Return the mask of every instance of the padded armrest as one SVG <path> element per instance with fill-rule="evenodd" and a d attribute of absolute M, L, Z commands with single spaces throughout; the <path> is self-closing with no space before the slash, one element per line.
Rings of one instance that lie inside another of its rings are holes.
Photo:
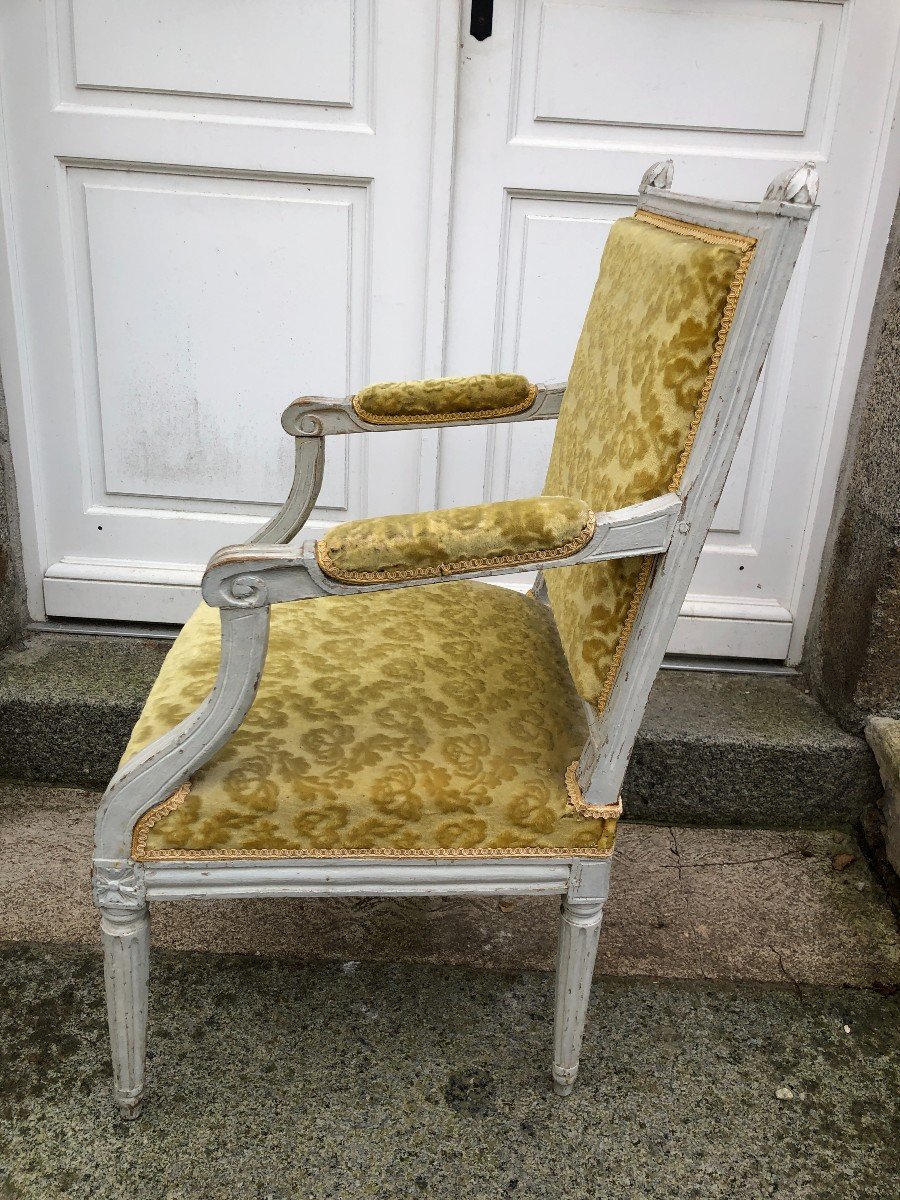
<path fill-rule="evenodd" d="M 315 544 L 316 559 L 325 576 L 344 583 L 370 584 L 429 578 L 555 560 L 575 553 L 589 543 L 595 527 L 594 513 L 584 501 L 563 497 L 541 497 L 399 516 L 366 519 L 337 525 Z"/>
<path fill-rule="evenodd" d="M 370 424 L 426 424 L 494 418 L 522 412 L 532 405 L 538 390 L 524 376 L 513 374 L 482 374 L 468 377 L 451 377 L 426 380 L 375 384 L 363 389 L 351 398 L 352 406 L 359 417 Z"/>
<path fill-rule="evenodd" d="M 212 556 L 203 577 L 202 598 L 212 607 L 245 610 L 343 592 L 355 593 L 373 586 L 387 589 L 448 581 L 470 571 L 491 574 L 513 573 L 539 565 L 545 569 L 587 562 L 667 552 L 684 503 L 677 493 L 666 494 L 607 513 L 593 513 L 579 500 L 551 497 L 347 523 L 331 531 L 321 543 L 226 546 Z M 425 528 L 444 531 L 430 543 L 416 534 Z M 354 542 L 345 532 L 357 529 L 368 535 Z M 344 569 L 348 584 L 329 572 Z M 331 565 L 330 545 L 342 563 Z M 358 575 L 349 572 L 353 564 L 362 568 Z M 386 540 L 385 531 L 397 535 Z M 394 555 L 392 545 L 404 553 Z"/>
<path fill-rule="evenodd" d="M 304 438 L 421 428 L 496 422 L 543 420 L 558 417 L 566 382 L 555 382 L 533 385 L 522 375 L 493 374 L 466 377 L 377 384 L 363 389 L 354 396 L 342 399 L 319 396 L 301 396 L 294 400 L 282 413 L 282 427 L 292 436 Z"/>

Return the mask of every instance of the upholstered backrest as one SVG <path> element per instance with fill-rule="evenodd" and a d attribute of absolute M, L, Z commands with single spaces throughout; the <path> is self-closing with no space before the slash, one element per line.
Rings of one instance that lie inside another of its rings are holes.
<path fill-rule="evenodd" d="M 740 291 L 756 245 L 754 238 L 690 224 L 640 210 L 634 216 L 616 222 L 608 237 L 599 275 L 577 348 L 558 422 L 544 493 L 582 498 L 596 511 L 607 511 L 646 500 L 678 488 L 729 331 Z M 580 694 L 602 711 L 610 695 L 628 637 L 653 566 L 653 558 L 629 558 L 547 571 L 544 579 L 569 666 Z"/>

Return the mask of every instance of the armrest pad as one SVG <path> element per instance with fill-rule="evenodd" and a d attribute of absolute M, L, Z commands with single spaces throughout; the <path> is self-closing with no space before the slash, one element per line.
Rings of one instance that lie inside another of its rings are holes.
<path fill-rule="evenodd" d="M 524 376 L 512 374 L 484 374 L 468 377 L 452 377 L 410 382 L 381 383 L 364 388 L 351 398 L 352 406 L 359 417 L 371 424 L 426 424 L 492 418 L 523 412 L 533 404 L 538 390 Z"/>
<path fill-rule="evenodd" d="M 324 574 L 343 583 L 368 584 L 430 578 L 515 565 L 538 564 L 574 554 L 589 542 L 596 526 L 593 512 L 584 501 L 562 497 L 540 497 L 400 516 L 365 519 L 337 525 L 315 544 L 316 559 Z"/>

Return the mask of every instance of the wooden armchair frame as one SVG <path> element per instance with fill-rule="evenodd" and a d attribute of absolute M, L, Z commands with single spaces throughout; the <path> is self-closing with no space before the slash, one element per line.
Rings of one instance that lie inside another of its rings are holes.
<path fill-rule="evenodd" d="M 307 521 L 321 487 L 326 436 L 409 428 L 409 422 L 371 424 L 360 418 L 350 401 L 311 397 L 295 400 L 284 413 L 282 425 L 296 440 L 296 467 L 291 491 L 282 509 L 247 545 L 222 549 L 211 560 L 203 578 L 203 597 L 221 614 L 221 658 L 217 679 L 205 702 L 177 727 L 128 761 L 110 782 L 97 817 L 92 893 L 100 911 L 116 1102 L 123 1117 L 136 1118 L 142 1105 L 148 1003 L 149 901 L 187 898 L 416 895 L 562 895 L 552 1076 L 555 1092 L 567 1096 L 575 1080 L 610 865 L 609 859 L 563 857 L 426 859 L 276 859 L 136 862 L 131 857 L 132 830 L 143 813 L 169 796 L 224 745 L 248 713 L 266 658 L 270 604 L 323 596 L 444 582 L 469 575 L 381 584 L 343 585 L 322 574 L 311 545 L 287 545 Z M 815 202 L 818 182 L 812 163 L 786 172 L 771 184 L 762 203 L 726 203 L 673 194 L 671 160 L 650 167 L 640 186 L 640 207 L 656 214 L 752 236 L 757 246 L 689 460 L 677 491 L 615 512 L 597 514 L 593 536 L 579 553 L 541 565 L 543 569 L 633 555 L 659 556 L 603 715 L 587 704 L 589 735 L 577 768 L 583 799 L 602 807 L 616 802 L 638 726 L 721 492 Z M 489 420 L 417 419 L 418 427 L 551 419 L 558 415 L 565 384 L 541 385 L 526 411 Z M 528 564 L 479 573 L 492 575 L 529 570 Z"/>

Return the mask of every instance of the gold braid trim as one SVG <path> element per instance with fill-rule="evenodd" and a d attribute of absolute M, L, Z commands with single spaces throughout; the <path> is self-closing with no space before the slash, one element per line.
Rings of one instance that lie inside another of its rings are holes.
<path fill-rule="evenodd" d="M 364 409 L 357 394 L 351 397 L 351 403 L 354 410 L 361 419 L 372 425 L 385 425 L 448 424 L 456 422 L 484 420 L 508 416 L 523 412 L 532 406 L 537 396 L 537 385 L 531 384 L 523 400 L 507 407 L 474 411 L 443 412 L 415 414 L 385 415 L 372 413 Z"/>
<path fill-rule="evenodd" d="M 567 769 L 565 773 L 565 781 L 568 798 L 568 804 L 578 813 L 589 818 L 616 821 L 621 817 L 623 810 L 621 797 L 615 803 L 603 805 L 592 804 L 584 799 L 577 777 L 579 763 L 576 759 Z"/>
<path fill-rule="evenodd" d="M 679 460 L 667 490 L 677 493 L 713 386 L 757 242 L 752 236 L 709 228 L 639 209 L 634 215 L 635 219 L 673 233 L 690 236 L 710 245 L 728 246 L 743 251 L 729 289 L 709 366 Z M 655 556 L 648 556 L 644 561 L 608 673 L 596 702 L 597 714 L 602 714 L 610 698 L 638 612 L 649 582 Z"/>
<path fill-rule="evenodd" d="M 568 859 L 612 857 L 613 849 L 603 850 L 591 847 L 563 847 L 490 849 L 486 848 L 434 849 L 392 849 L 384 848 L 319 850 L 299 847 L 295 849 L 258 850 L 254 849 L 222 849 L 214 850 L 168 849 L 147 851 L 140 859 L 132 855 L 138 861 L 194 860 L 317 859 L 416 858 L 425 859 L 494 858 L 561 858 Z"/>
<path fill-rule="evenodd" d="M 368 584 L 403 581 L 418 579 L 435 579 L 478 570 L 507 566 L 536 564 L 570 556 L 586 546 L 594 534 L 596 519 L 594 512 L 589 512 L 585 525 L 578 536 L 565 544 L 544 550 L 529 551 L 511 555 L 492 555 L 476 558 L 431 564 L 423 567 L 380 571 L 343 571 L 333 563 L 323 539 L 315 542 L 315 553 L 318 564 L 324 574 L 338 581 L 354 584 Z"/>
<path fill-rule="evenodd" d="M 743 250 L 752 250 L 756 244 L 756 239 L 750 235 L 703 226 L 672 217 L 645 210 L 638 209 L 634 214 L 634 219 L 656 226 L 670 232 L 692 236 L 707 244 L 714 245 L 724 245 Z"/>
<path fill-rule="evenodd" d="M 188 779 L 166 800 L 153 807 L 140 817 L 134 827 L 132 835 L 132 858 L 139 860 L 145 860 L 153 857 L 153 852 L 148 851 L 146 844 L 150 829 L 161 820 L 183 804 L 186 800 L 191 790 L 192 780 Z"/>
<path fill-rule="evenodd" d="M 133 829 L 131 857 L 138 861 L 259 859 L 309 858 L 318 859 L 365 858 L 470 858 L 475 857 L 610 858 L 614 850 L 589 847 L 522 847 L 502 849 L 485 848 L 432 849 L 348 848 L 322 850 L 309 848 L 279 849 L 173 849 L 150 850 L 147 846 L 148 835 L 153 826 L 184 804 L 191 790 L 193 780 L 187 780 L 167 799 L 145 813 L 138 821 Z M 620 805 L 585 806 L 584 815 L 615 821 L 621 813 Z M 569 784 L 569 772 L 577 768 L 577 761 L 566 773 L 566 785 L 572 807 L 577 808 Z"/>

